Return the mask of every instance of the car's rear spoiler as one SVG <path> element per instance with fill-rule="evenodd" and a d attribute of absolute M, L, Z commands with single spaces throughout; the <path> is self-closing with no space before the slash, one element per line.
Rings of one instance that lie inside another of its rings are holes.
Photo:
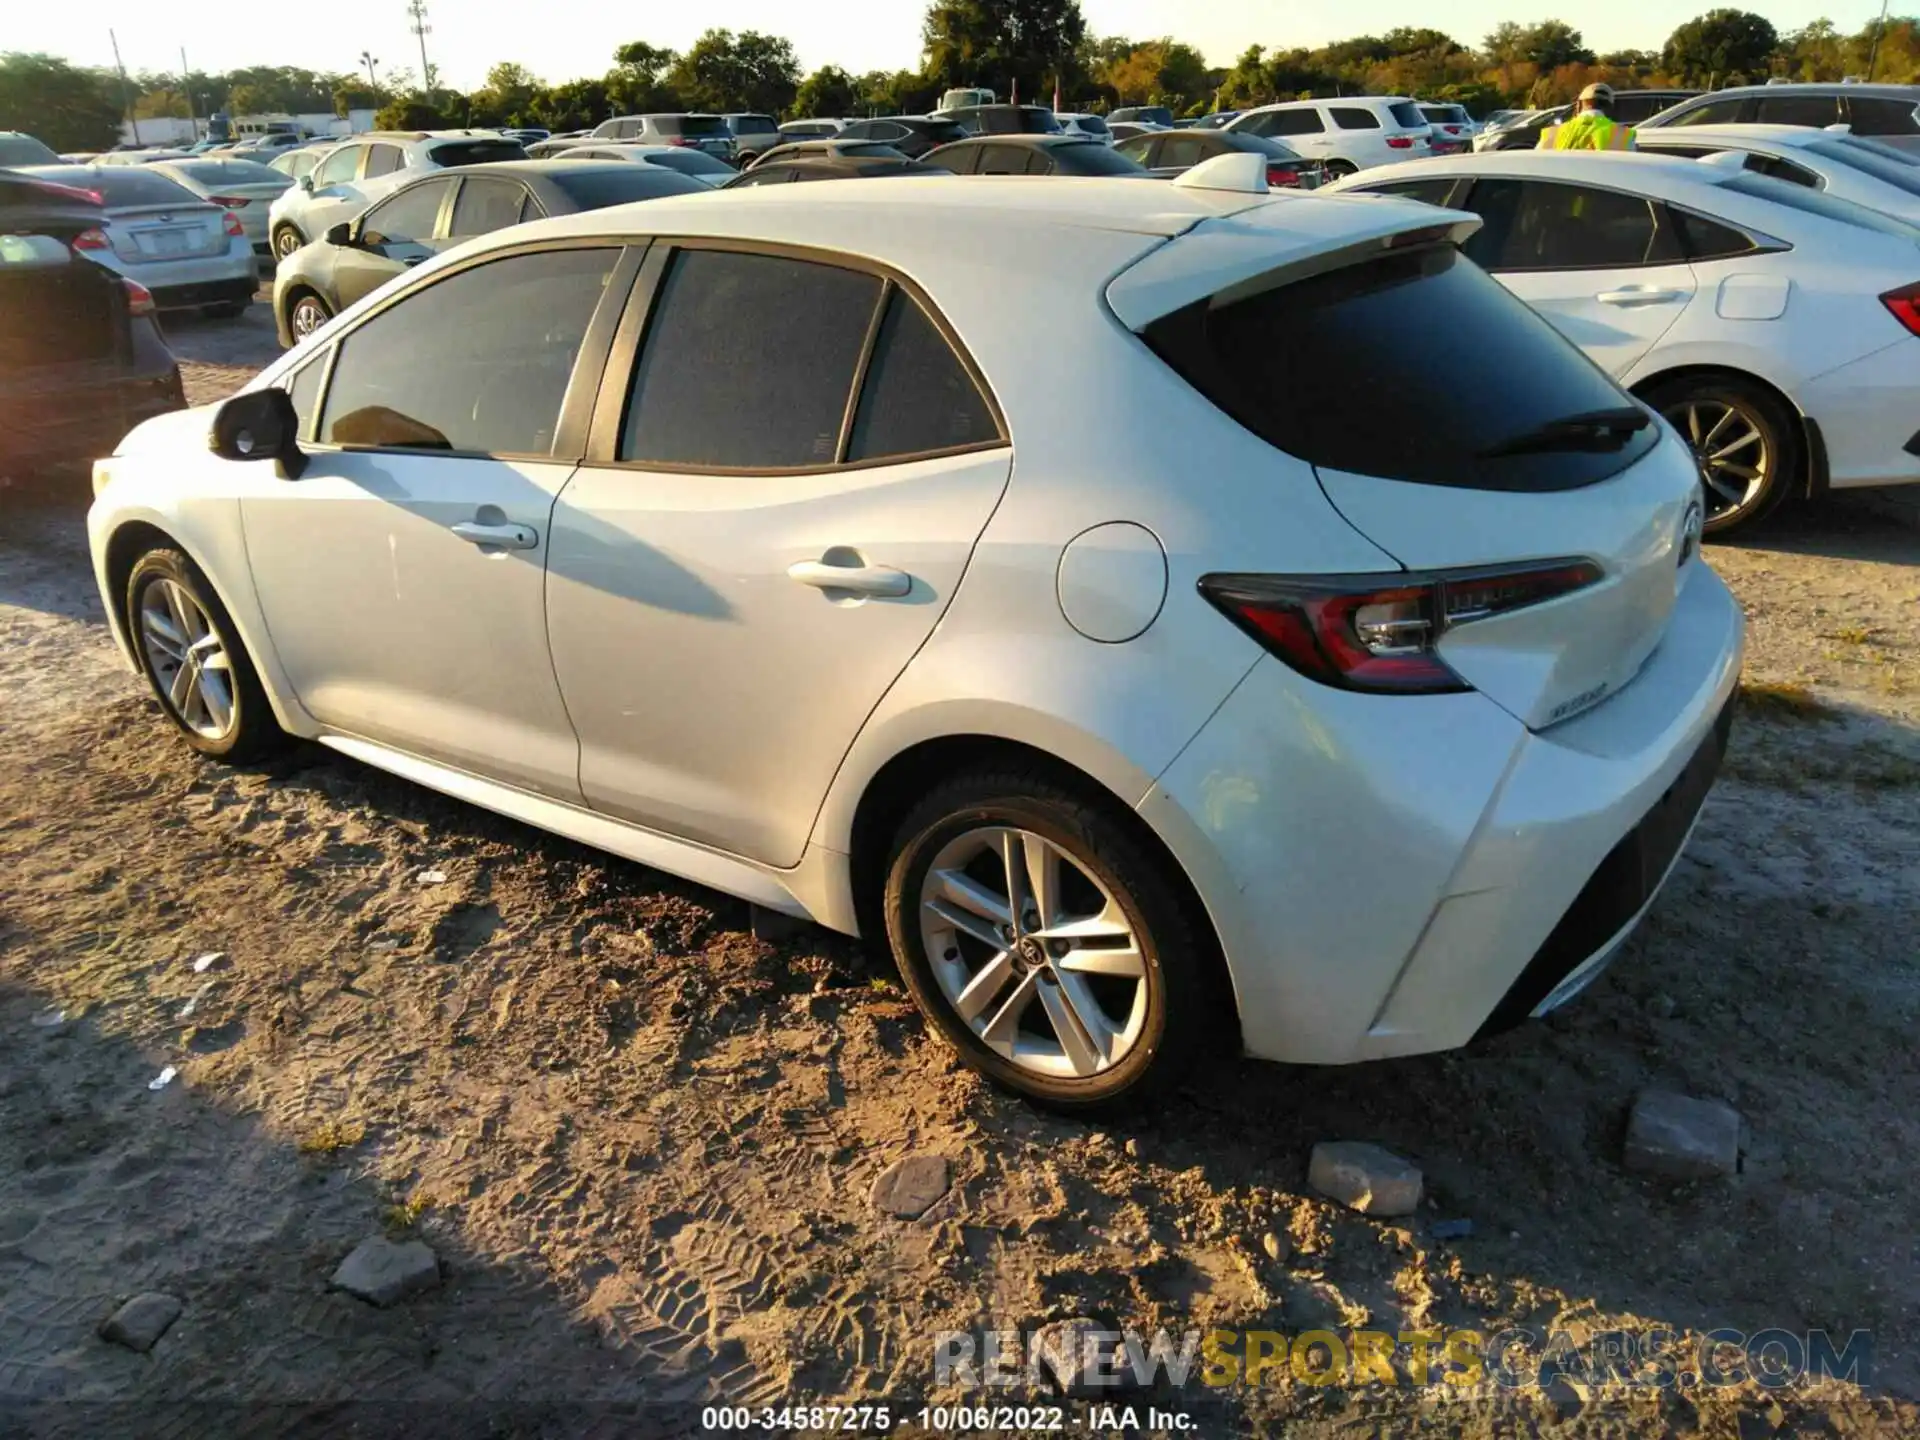
<path fill-rule="evenodd" d="M 1480 217 L 1393 197 L 1355 193 L 1339 195 L 1280 195 L 1227 216 L 1206 219 L 1146 254 L 1110 282 L 1105 295 L 1110 308 L 1126 327 L 1137 332 L 1161 317 L 1207 297 L 1231 298 L 1342 266 L 1389 248 L 1441 240 L 1459 243 L 1480 227 Z"/>
<path fill-rule="evenodd" d="M 8 170 L 0 170 L 0 233 L 41 234 L 67 240 L 101 224 L 105 213 L 93 193 Z"/>

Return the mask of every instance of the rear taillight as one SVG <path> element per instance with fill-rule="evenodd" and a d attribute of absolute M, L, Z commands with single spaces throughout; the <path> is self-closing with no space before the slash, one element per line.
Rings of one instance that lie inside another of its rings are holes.
<path fill-rule="evenodd" d="M 71 243 L 74 249 L 84 251 L 94 251 L 110 249 L 110 243 L 104 231 L 98 228 L 90 228 L 75 236 Z"/>
<path fill-rule="evenodd" d="M 223 213 L 223 222 L 225 233 L 231 237 L 239 237 L 245 234 L 244 226 L 238 216 L 230 210 Z"/>
<path fill-rule="evenodd" d="M 1343 689 L 1381 693 L 1448 693 L 1470 688 L 1436 653 L 1440 638 L 1451 628 L 1554 599 L 1594 584 L 1603 577 L 1598 566 L 1587 560 L 1564 559 L 1515 566 L 1389 576 L 1297 577 L 1233 574 L 1203 576 L 1198 587 L 1212 604 L 1271 653 L 1307 678 Z"/>
<path fill-rule="evenodd" d="M 682 136 L 665 137 L 665 144 L 677 147 L 689 147 L 693 142 Z"/>
<path fill-rule="evenodd" d="M 238 209 L 247 207 L 251 202 L 249 198 L 245 197 L 214 196 L 209 197 L 210 203 L 229 209 Z"/>
<path fill-rule="evenodd" d="M 1413 141 L 1412 137 L 1400 136 L 1391 136 L 1386 138 L 1386 143 L 1390 148 L 1401 149 L 1412 149 Z"/>
<path fill-rule="evenodd" d="M 1292 168 L 1275 165 L 1269 165 L 1266 172 L 1267 183 L 1271 186 L 1294 187 L 1301 183 L 1298 171 Z"/>
<path fill-rule="evenodd" d="M 1882 303 L 1909 332 L 1920 336 L 1920 282 L 1883 294 L 1879 297 Z"/>
<path fill-rule="evenodd" d="M 123 279 L 122 283 L 128 294 L 128 312 L 130 316 L 150 316 L 156 314 L 157 308 L 154 297 L 148 289 L 135 281 Z"/>

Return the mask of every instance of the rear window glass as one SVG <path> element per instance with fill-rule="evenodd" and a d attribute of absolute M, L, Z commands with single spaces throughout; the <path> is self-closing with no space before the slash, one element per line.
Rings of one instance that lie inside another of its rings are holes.
<path fill-rule="evenodd" d="M 1809 189 L 1743 170 L 1723 182 L 1726 190 L 1767 200 L 1828 220 L 1920 242 L 1920 229 L 1882 213 L 1826 193 Z"/>
<path fill-rule="evenodd" d="M 934 144 L 950 143 L 966 138 L 968 133 L 964 127 L 953 121 L 926 121 L 917 126 L 921 134 Z"/>
<path fill-rule="evenodd" d="M 59 155 L 36 138 L 25 135 L 0 135 L 0 166 L 29 166 L 58 164 Z"/>
<path fill-rule="evenodd" d="M 1144 337 L 1162 358 L 1224 412 L 1272 444 L 1315 465 L 1392 479 L 1487 490 L 1557 490 L 1595 482 L 1628 466 L 1658 442 L 1655 426 L 1639 430 L 1618 449 L 1496 454 L 1499 449 L 1566 418 L 1630 406 L 1631 399 L 1555 330 L 1451 246 L 1437 245 L 1395 253 L 1216 306 L 1206 299 L 1154 322 Z"/>
<path fill-rule="evenodd" d="M 103 204 L 110 208 L 150 205 L 198 205 L 206 203 L 184 187 L 161 173 L 137 167 L 100 167 L 91 170 L 79 169 L 67 172 L 45 172 L 43 178 L 92 190 L 101 195 Z"/>
<path fill-rule="evenodd" d="M 700 151 L 689 149 L 672 149 L 647 156 L 647 163 L 657 167 L 664 168 L 686 175 L 718 174 L 729 175 L 735 173 L 732 167 L 712 156 Z"/>
<path fill-rule="evenodd" d="M 727 136 L 731 133 L 724 118 L 716 115 L 666 115 L 653 117 L 655 126 L 662 134 L 692 136 Z"/>
<path fill-rule="evenodd" d="M 270 184 L 283 186 L 289 181 L 286 175 L 263 164 L 241 160 L 226 160 L 182 163 L 174 168 L 194 182 L 213 188 L 222 186 Z"/>
<path fill-rule="evenodd" d="M 1088 141 L 1056 147 L 1053 151 L 1054 161 L 1061 172 L 1081 176 L 1134 175 L 1143 173 L 1142 166 L 1135 160 L 1102 143 Z M 1163 161 L 1166 165 L 1179 162 Z"/>
<path fill-rule="evenodd" d="M 455 167 L 490 162 L 519 160 L 528 158 L 524 149 L 518 142 L 501 139 L 462 141 L 447 143 L 435 147 L 431 152 L 432 162 L 443 167 Z"/>
<path fill-rule="evenodd" d="M 675 194 L 698 193 L 707 187 L 663 163 L 643 164 L 612 162 L 604 166 L 584 166 L 548 176 L 549 180 L 572 200 L 580 210 L 590 210 Z"/>
<path fill-rule="evenodd" d="M 1387 107 L 1395 122 L 1403 128 L 1416 128 L 1426 124 L 1427 120 L 1422 114 L 1419 106 L 1411 101 L 1393 103 Z"/>
<path fill-rule="evenodd" d="M 1805 147 L 1810 154 L 1837 162 L 1867 174 L 1910 195 L 1920 195 L 1920 166 L 1872 144 L 1845 139 L 1813 141 Z"/>
<path fill-rule="evenodd" d="M 1104 134 L 1108 133 L 1107 125 L 1103 119 L 1097 116 L 1086 115 L 1078 118 L 1075 123 L 1078 129 L 1091 134 Z"/>

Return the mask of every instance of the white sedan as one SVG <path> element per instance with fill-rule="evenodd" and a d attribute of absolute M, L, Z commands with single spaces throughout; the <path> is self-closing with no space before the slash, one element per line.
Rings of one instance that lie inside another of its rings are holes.
<path fill-rule="evenodd" d="M 1259 156 L 1230 155 L 1169 181 L 980 179 L 743 188 L 540 221 L 471 239 L 350 306 L 231 400 L 143 425 L 95 469 L 90 543 L 115 638 L 187 745 L 207 757 L 250 761 L 297 736 L 575 839 L 888 947 L 933 1028 L 994 1081 L 1067 1108 L 1146 1098 L 1204 1052 L 1331 1064 L 1446 1047 L 1554 1007 L 1579 990 L 1639 921 L 1683 845 L 1721 757 L 1744 637 L 1739 607 L 1698 553 L 1699 493 L 1687 448 L 1451 244 L 1476 223 L 1409 203 L 1268 195 Z"/>
<path fill-rule="evenodd" d="M 1639 151 L 1674 158 L 1706 159 L 1716 156 L 1736 156 L 1747 170 L 1834 195 L 1920 225 L 1920 155 L 1846 133 L 1844 126 L 1827 129 L 1785 125 L 1718 125 L 1650 128 L 1636 132 Z"/>
<path fill-rule="evenodd" d="M 1478 215 L 1485 224 L 1464 246 L 1467 254 L 1543 315 L 1630 391 L 1666 416 L 1691 442 L 1704 480 L 1709 532 L 1725 531 L 1762 516 L 1795 494 L 1920 481 L 1920 228 L 1826 193 L 1721 164 L 1635 154 L 1517 151 L 1455 157 L 1370 171 L 1325 193 L 1398 195 Z"/>

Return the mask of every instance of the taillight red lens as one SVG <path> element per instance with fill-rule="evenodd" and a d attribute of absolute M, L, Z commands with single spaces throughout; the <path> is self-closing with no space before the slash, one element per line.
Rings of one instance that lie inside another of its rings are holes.
<path fill-rule="evenodd" d="M 1386 143 L 1390 148 L 1401 149 L 1408 149 L 1412 147 L 1413 141 L 1411 137 L 1399 136 L 1393 136 L 1386 139 Z"/>
<path fill-rule="evenodd" d="M 1603 572 L 1589 560 L 1570 559 L 1516 566 L 1389 576 L 1297 577 L 1250 575 L 1208 575 L 1198 583 L 1204 596 L 1265 649 L 1306 677 L 1340 688 L 1380 693 L 1447 693 L 1470 689 L 1436 652 L 1439 639 L 1450 628 L 1547 601 L 1597 583 Z"/>
<path fill-rule="evenodd" d="M 128 313 L 132 316 L 150 316 L 155 314 L 157 310 L 156 302 L 151 292 L 145 287 L 134 281 L 122 279 L 128 295 Z"/>
<path fill-rule="evenodd" d="M 682 147 L 690 146 L 691 142 L 687 138 L 680 136 L 665 137 L 665 143 L 671 146 Z"/>
<path fill-rule="evenodd" d="M 77 250 L 86 251 L 106 250 L 110 248 L 110 242 L 102 229 L 93 228 L 82 232 L 73 238 L 72 247 Z"/>
<path fill-rule="evenodd" d="M 244 227 L 238 216 L 228 209 L 223 216 L 224 232 L 231 237 L 236 237 L 245 235 Z"/>
<path fill-rule="evenodd" d="M 1267 169 L 1266 176 L 1269 186 L 1297 187 L 1300 179 L 1299 174 L 1295 169 L 1271 165 Z"/>
<path fill-rule="evenodd" d="M 1883 294 L 1879 297 L 1884 306 L 1913 334 L 1920 335 L 1920 282 Z"/>
<path fill-rule="evenodd" d="M 247 207 L 251 202 L 249 198 L 243 197 L 215 196 L 208 198 L 210 203 L 230 209 L 238 209 Z"/>

